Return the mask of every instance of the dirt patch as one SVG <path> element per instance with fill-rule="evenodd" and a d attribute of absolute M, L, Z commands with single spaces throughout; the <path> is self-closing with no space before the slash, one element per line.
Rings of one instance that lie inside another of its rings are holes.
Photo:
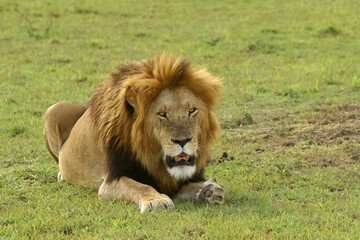
<path fill-rule="evenodd" d="M 344 141 L 348 141 L 356 143 L 360 143 L 360 106 L 352 105 L 343 105 L 337 107 L 320 111 L 318 114 L 308 120 L 312 127 L 307 134 L 312 134 L 315 138 L 316 143 L 322 145 L 338 144 L 342 144 Z"/>
<path fill-rule="evenodd" d="M 327 109 L 318 109 L 316 110 L 320 113 L 313 117 L 308 120 L 309 123 L 319 125 L 325 125 L 337 123 L 349 123 L 359 120 L 360 115 L 360 106 L 347 104 L 346 105 L 338 106 L 333 108 Z"/>
<path fill-rule="evenodd" d="M 254 133 L 254 138 L 255 142 L 262 143 L 263 147 L 255 149 L 254 153 L 259 154 L 271 152 L 271 154 L 284 154 L 284 152 L 289 152 L 296 155 L 301 155 L 296 157 L 305 161 L 299 164 L 299 167 L 303 166 L 313 167 L 317 166 L 324 167 L 356 163 L 360 161 L 360 106 L 347 104 L 326 109 L 314 109 L 315 113 L 307 118 L 306 121 L 300 122 L 293 121 L 291 117 L 284 119 L 279 122 L 273 123 L 271 127 L 258 128 Z M 292 148 L 298 149 L 294 152 Z"/>
<path fill-rule="evenodd" d="M 319 167 L 323 168 L 332 167 L 336 167 L 358 163 L 359 161 L 358 157 L 353 159 L 353 156 L 359 156 L 359 152 L 353 151 L 355 152 L 339 151 L 328 151 L 324 149 L 312 149 L 301 154 L 297 153 L 295 157 L 302 160 L 291 167 L 292 170 L 299 170 L 305 168 Z"/>
<path fill-rule="evenodd" d="M 274 147 L 282 146 L 287 147 L 292 147 L 300 144 L 305 148 L 310 145 L 339 145 L 346 141 L 356 143 L 360 143 L 360 106 L 350 105 L 346 105 L 342 106 L 336 107 L 330 109 L 318 110 L 318 113 L 308 118 L 306 123 L 300 123 L 294 124 L 285 121 L 281 126 L 272 127 L 267 129 L 266 133 L 259 134 L 259 137 L 261 137 L 269 142 L 272 142 Z"/>

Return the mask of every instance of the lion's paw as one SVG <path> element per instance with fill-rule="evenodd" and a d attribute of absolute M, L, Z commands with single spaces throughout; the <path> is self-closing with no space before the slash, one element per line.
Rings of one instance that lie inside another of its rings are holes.
<path fill-rule="evenodd" d="M 141 213 L 159 210 L 165 210 L 163 209 L 170 210 L 176 209 L 175 208 L 173 201 L 166 195 L 164 194 L 157 194 L 159 195 L 152 196 L 148 196 L 142 199 L 140 203 L 140 209 Z"/>
<path fill-rule="evenodd" d="M 197 198 L 199 202 L 204 202 L 208 203 L 212 205 L 216 205 L 223 204 L 224 202 L 224 191 L 222 187 L 213 179 L 210 179 L 203 184 L 203 188 L 199 190 L 198 196 Z"/>

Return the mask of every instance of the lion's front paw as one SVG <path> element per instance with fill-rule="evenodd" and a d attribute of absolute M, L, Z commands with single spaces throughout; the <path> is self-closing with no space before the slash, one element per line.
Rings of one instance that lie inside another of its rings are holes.
<path fill-rule="evenodd" d="M 212 205 L 216 205 L 223 204 L 224 202 L 224 191 L 222 187 L 215 181 L 217 180 L 210 179 L 203 184 L 203 188 L 199 190 L 198 196 L 197 198 L 199 202 L 204 202 L 208 203 Z"/>
<path fill-rule="evenodd" d="M 173 201 L 166 195 L 164 194 L 160 194 L 152 196 L 147 196 L 142 199 L 140 203 L 140 209 L 141 213 L 159 210 L 165 209 L 172 210 L 175 208 Z"/>

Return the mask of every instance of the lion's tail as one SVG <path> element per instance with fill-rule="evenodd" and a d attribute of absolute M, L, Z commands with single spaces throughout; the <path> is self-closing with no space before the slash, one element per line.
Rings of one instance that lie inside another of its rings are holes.
<path fill-rule="evenodd" d="M 84 113 L 87 109 L 87 105 L 72 104 L 65 102 L 60 102 L 55 104 L 48 108 L 45 114 L 45 122 L 44 129 L 45 143 L 48 150 L 57 163 L 59 159 L 59 152 L 61 148 L 69 136 L 71 131 L 75 124 L 78 120 Z"/>

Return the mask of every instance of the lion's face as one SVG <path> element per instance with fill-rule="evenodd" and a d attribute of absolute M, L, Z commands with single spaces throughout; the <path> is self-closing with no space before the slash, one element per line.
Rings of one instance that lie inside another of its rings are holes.
<path fill-rule="evenodd" d="M 152 128 L 152 133 L 161 147 L 159 154 L 165 165 L 170 175 L 176 179 L 181 180 L 192 177 L 196 170 L 195 159 L 201 147 L 199 143 L 199 136 L 201 129 L 202 122 L 205 117 L 204 111 L 206 107 L 202 100 L 198 97 L 189 89 L 185 87 L 165 88 L 154 101 L 150 104 L 147 115 L 147 127 Z"/>

